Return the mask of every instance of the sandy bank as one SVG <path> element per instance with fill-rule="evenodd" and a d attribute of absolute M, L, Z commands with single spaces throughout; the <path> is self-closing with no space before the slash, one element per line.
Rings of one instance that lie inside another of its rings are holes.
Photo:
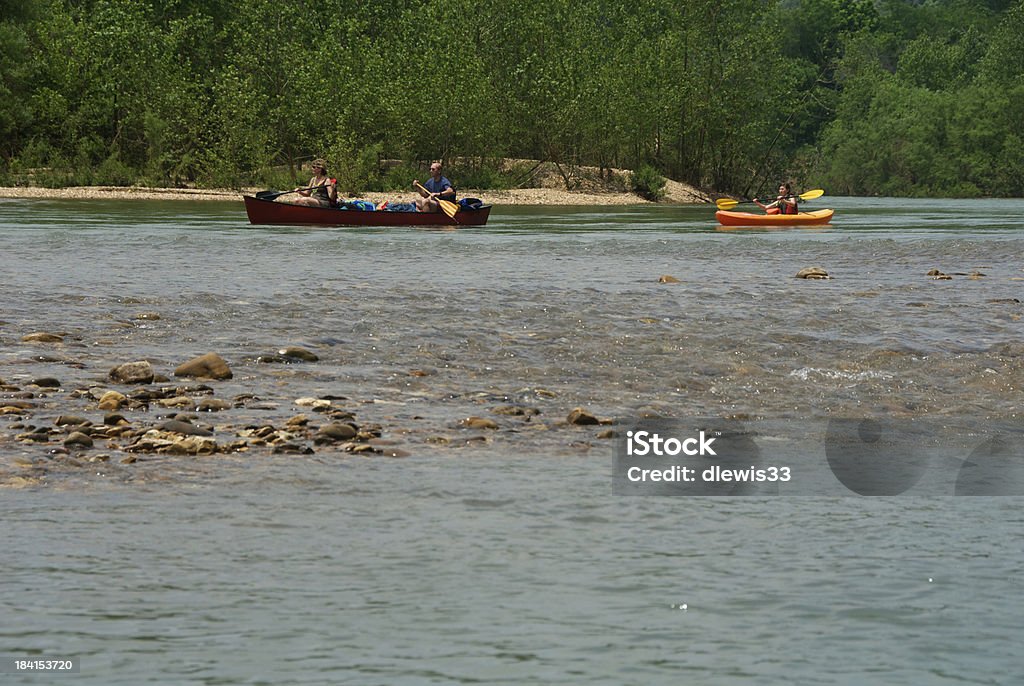
<path fill-rule="evenodd" d="M 224 189 L 190 189 L 96 186 L 92 187 L 45 188 L 29 187 L 0 187 L 0 198 L 75 199 L 95 200 L 116 199 L 173 200 L 204 200 L 227 201 L 239 200 L 243 194 L 252 194 L 262 189 L 253 188 L 240 190 Z M 636 194 L 586 191 L 570 191 L 545 187 L 508 190 L 460 190 L 460 197 L 476 197 L 496 205 L 614 205 L 651 204 Z M 687 204 L 708 202 L 705 195 L 687 185 L 669 181 L 666 189 L 668 193 L 665 203 Z M 412 192 L 405 194 L 398 191 L 383 193 L 366 193 L 358 197 L 378 202 L 385 200 L 410 200 L 414 197 Z"/>

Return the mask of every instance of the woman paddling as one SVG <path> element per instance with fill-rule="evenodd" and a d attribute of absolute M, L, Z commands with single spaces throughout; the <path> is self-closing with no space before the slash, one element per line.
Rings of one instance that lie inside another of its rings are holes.
<path fill-rule="evenodd" d="M 311 170 L 314 174 L 307 185 L 309 189 L 305 190 L 295 189 L 301 197 L 290 201 L 294 204 L 324 207 L 330 207 L 336 204 L 337 196 L 336 181 L 328 176 L 325 159 L 316 159 L 311 164 Z"/>
<path fill-rule="evenodd" d="M 790 183 L 784 183 L 779 186 L 779 195 L 774 201 L 766 205 L 762 203 L 755 197 L 752 201 L 765 210 L 767 214 L 798 214 L 798 196 L 794 195 L 792 192 Z"/>

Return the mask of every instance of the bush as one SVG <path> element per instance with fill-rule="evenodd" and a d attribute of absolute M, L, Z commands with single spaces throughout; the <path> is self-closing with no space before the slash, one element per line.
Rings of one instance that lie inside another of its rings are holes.
<path fill-rule="evenodd" d="M 666 185 L 666 179 L 655 169 L 649 165 L 643 165 L 630 175 L 630 184 L 633 191 L 645 199 L 656 202 L 662 200 L 666 195 L 665 187 Z"/>

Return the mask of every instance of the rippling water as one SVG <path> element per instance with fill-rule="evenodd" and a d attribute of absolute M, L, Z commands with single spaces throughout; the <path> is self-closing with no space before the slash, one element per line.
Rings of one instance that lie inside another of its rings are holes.
<path fill-rule="evenodd" d="M 1021 518 L 1017 499 L 641 499 L 610 496 L 610 445 L 595 428 L 565 426 L 567 412 L 579 406 L 621 423 L 641 414 L 805 417 L 878 413 L 902 417 L 1015 418 L 1024 381 L 1021 296 L 1024 201 L 913 201 L 838 198 L 832 227 L 775 231 L 718 231 L 708 207 L 496 208 L 487 228 L 449 231 L 249 227 L 240 203 L 1 201 L 0 379 L 19 386 L 41 376 L 56 376 L 66 389 L 102 385 L 113 365 L 145 358 L 166 375 L 190 356 L 215 350 L 229 362 L 236 376 L 216 385 L 218 398 L 256 393 L 258 409 L 235 408 L 210 423 L 278 422 L 297 413 L 296 397 L 331 395 L 411 457 L 401 460 L 359 458 L 319 448 L 311 457 L 258 454 L 101 463 L 71 462 L 10 439 L 15 418 L 0 417 L 0 467 L 8 478 L 27 468 L 46 476 L 24 490 L 0 489 L 6 575 L 0 583 L 0 655 L 74 655 L 83 661 L 76 683 L 610 683 L 1011 683 L 1019 674 L 1015 637 L 1020 627 Z M 260 365 L 256 359 L 291 343 L 316 351 L 320 363 Z M 501 428 L 481 434 L 458 425 L 467 415 L 493 417 Z M 66 334 L 59 347 L 21 343 L 34 330 Z M 823 266 L 834 279 L 804 282 L 793 275 L 806 266 Z M 540 411 L 534 418 L 493 414 L 505 403 Z M 42 398 L 59 415 L 61 392 Z M 933 268 L 954 276 L 939 282 L 925 275 Z"/>

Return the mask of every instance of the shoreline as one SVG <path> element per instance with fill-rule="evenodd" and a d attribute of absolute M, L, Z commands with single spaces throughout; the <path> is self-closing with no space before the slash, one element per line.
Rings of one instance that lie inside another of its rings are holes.
<path fill-rule="evenodd" d="M 615 205 L 702 204 L 710 201 L 705 195 L 684 184 L 670 182 L 666 199 L 657 204 L 632 193 L 580 191 L 569 191 L 548 187 L 507 190 L 482 190 L 470 189 L 459 192 L 459 197 L 475 197 L 496 205 Z M 237 190 L 224 189 L 151 188 L 147 187 L 79 186 L 60 188 L 23 187 L 0 187 L 0 199 L 87 200 L 168 200 L 239 201 L 243 195 L 253 195 L 262 188 L 249 188 Z M 415 193 L 397 190 L 390 192 L 368 192 L 357 196 L 377 203 L 386 200 L 411 200 Z"/>

